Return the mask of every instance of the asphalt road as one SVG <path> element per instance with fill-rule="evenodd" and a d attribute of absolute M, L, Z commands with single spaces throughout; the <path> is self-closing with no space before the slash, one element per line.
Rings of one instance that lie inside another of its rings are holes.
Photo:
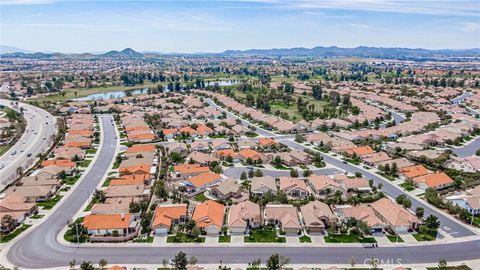
<path fill-rule="evenodd" d="M 323 153 L 319 152 L 323 157 L 326 162 L 343 170 L 352 173 L 359 172 L 366 177 L 373 180 L 376 185 L 382 182 L 383 186 L 382 191 L 389 195 L 391 197 L 395 198 L 399 195 L 404 194 L 412 201 L 412 209 L 419 207 L 423 207 L 425 210 L 425 216 L 432 214 L 436 215 L 439 219 L 441 223 L 441 227 L 449 234 L 453 237 L 459 237 L 476 235 L 468 227 L 468 225 L 464 225 L 452 220 L 443 213 L 417 197 L 408 195 L 401 190 L 397 188 L 389 181 L 372 173 L 365 169 L 356 167 L 349 164 L 345 164 L 342 160 L 334 158 Z M 275 138 L 279 141 L 288 146 L 299 150 L 309 148 L 301 144 L 297 143 L 289 138 Z M 212 100 L 207 99 L 208 104 L 227 113 L 227 117 L 232 118 L 240 119 L 245 126 L 252 125 L 251 123 L 229 112 L 217 105 Z M 257 128 L 257 133 L 261 132 L 267 136 L 274 137 L 278 135 L 268 131 Z"/>
<path fill-rule="evenodd" d="M 25 131 L 16 144 L 0 157 L 0 173 L 1 179 L 0 186 L 0 190 L 2 190 L 17 177 L 17 168 L 21 166 L 25 170 L 27 166 L 34 164 L 39 153 L 43 153 L 50 147 L 53 142 L 51 137 L 56 134 L 55 120 L 49 112 L 29 104 L 21 103 L 17 106 L 10 104 L 10 100 L 1 99 L 0 104 L 14 109 L 19 112 L 21 106 L 25 109 L 23 114 L 27 124 Z"/>
<path fill-rule="evenodd" d="M 254 171 L 258 169 L 263 172 L 264 175 L 267 175 L 275 178 L 287 176 L 288 178 L 290 175 L 290 170 L 273 170 L 265 168 L 252 167 Z M 223 174 L 229 177 L 233 177 L 237 178 L 242 174 L 240 173 L 244 172 L 248 173 L 249 169 L 245 167 L 233 167 L 225 169 Z M 344 173 L 343 172 L 335 168 L 317 168 L 315 169 L 310 169 L 311 172 L 315 175 L 329 175 L 333 174 Z M 302 176 L 302 174 L 303 170 L 299 170 L 299 175 Z"/>
<path fill-rule="evenodd" d="M 62 247 L 55 238 L 88 199 L 90 195 L 95 189 L 108 169 L 114 157 L 116 145 L 116 135 L 115 130 L 111 123 L 112 116 L 100 116 L 103 126 L 104 143 L 97 159 L 80 184 L 62 204 L 41 224 L 12 246 L 7 255 L 9 260 L 16 265 L 27 267 L 44 267 L 55 258 L 64 260 L 64 264 L 68 262 L 65 255 L 75 251 Z"/>
<path fill-rule="evenodd" d="M 101 121 L 104 125 L 103 146 L 98 158 L 80 184 L 63 203 L 40 225 L 25 235 L 8 250 L 7 257 L 10 262 L 21 267 L 40 268 L 67 266 L 69 261 L 75 258 L 78 263 L 84 260 L 96 262 L 103 258 L 111 264 L 156 264 L 161 265 L 163 258 L 171 258 L 180 251 L 197 257 L 199 263 L 216 263 L 221 260 L 225 263 L 246 263 L 260 257 L 264 261 L 274 252 L 290 258 L 291 263 L 314 264 L 344 264 L 349 263 L 351 256 L 355 257 L 358 265 L 374 257 L 390 265 L 421 263 L 435 263 L 442 259 L 449 261 L 462 261 L 480 259 L 480 239 L 471 241 L 419 246 L 380 247 L 375 249 L 356 247 L 333 247 L 329 246 L 319 247 L 288 247 L 288 245 L 261 245 L 237 247 L 220 246 L 216 247 L 199 246 L 176 246 L 154 247 L 145 246 L 125 247 L 108 247 L 64 246 L 57 242 L 56 237 L 68 222 L 79 210 L 101 180 L 114 157 L 116 141 L 114 129 L 110 123 L 111 117 L 106 115 Z M 325 157 L 326 161 L 352 172 L 357 171 L 355 167 L 344 164 L 333 158 Z M 462 226 L 454 224 L 450 225 L 459 231 L 463 231 Z M 362 172 L 366 176 L 375 180 L 375 176 Z M 390 188 L 388 183 L 384 183 L 386 189 Z M 295 148 L 299 148 L 298 144 L 293 142 Z M 430 211 L 428 205 L 426 209 Z"/>
<path fill-rule="evenodd" d="M 319 152 L 323 157 L 326 162 L 351 173 L 360 172 L 365 177 L 373 180 L 376 185 L 382 182 L 383 186 L 382 191 L 389 195 L 390 197 L 395 198 L 403 193 L 411 200 L 412 204 L 411 210 L 422 206 L 425 210 L 425 216 L 432 214 L 436 215 L 439 219 L 441 223 L 441 227 L 449 234 L 454 237 L 470 236 L 475 235 L 467 226 L 452 220 L 444 214 L 429 204 L 418 198 L 405 193 L 401 190 L 395 187 L 389 180 L 385 180 L 377 175 L 372 173 L 365 169 L 359 168 L 358 167 L 343 163 L 343 161 L 329 156 Z M 308 147 L 289 140 L 281 140 L 281 143 L 296 149 L 305 149 Z"/>
<path fill-rule="evenodd" d="M 475 155 L 475 152 L 480 149 L 480 137 L 479 137 L 474 140 L 470 142 L 469 142 L 465 145 L 457 148 L 453 148 L 452 150 L 457 156 L 462 157 L 470 156 Z"/>

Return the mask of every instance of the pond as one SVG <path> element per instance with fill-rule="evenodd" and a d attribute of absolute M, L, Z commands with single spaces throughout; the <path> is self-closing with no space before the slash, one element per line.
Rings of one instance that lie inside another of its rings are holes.
<path fill-rule="evenodd" d="M 101 93 L 91 94 L 87 96 L 79 98 L 77 99 L 80 101 L 85 101 L 102 100 L 106 100 L 115 98 L 119 98 L 127 96 L 127 92 L 131 94 L 131 95 L 135 95 L 147 93 L 148 89 L 149 88 L 141 88 L 143 89 L 139 89 L 120 91 L 107 92 Z"/>

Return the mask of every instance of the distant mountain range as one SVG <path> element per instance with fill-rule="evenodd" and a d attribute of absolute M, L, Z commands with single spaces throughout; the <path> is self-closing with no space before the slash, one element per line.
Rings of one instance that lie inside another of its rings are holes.
<path fill-rule="evenodd" d="M 328 47 L 323 47 L 319 46 L 310 49 L 301 47 L 297 48 L 252 49 L 248 50 L 229 50 L 219 53 L 203 53 L 187 54 L 177 53 L 169 55 L 199 55 L 222 56 L 268 56 L 273 57 L 298 56 L 321 57 L 331 58 L 332 57 L 349 57 L 372 58 L 414 59 L 423 59 L 445 57 L 463 57 L 480 58 L 480 48 L 470 49 L 454 49 L 432 50 L 417 48 L 413 49 L 409 48 L 394 48 L 368 47 L 362 46 L 354 48 L 342 48 L 334 46 Z M 108 58 L 129 59 L 156 58 L 164 54 L 160 52 L 149 51 L 147 52 L 138 52 L 130 48 L 127 48 L 121 51 L 117 51 L 113 50 L 108 52 L 96 54 L 92 53 L 80 53 L 76 54 L 31 52 L 17 48 L 8 46 L 0 46 L 0 52 L 3 57 L 25 58 L 29 59 L 82 58 Z"/>

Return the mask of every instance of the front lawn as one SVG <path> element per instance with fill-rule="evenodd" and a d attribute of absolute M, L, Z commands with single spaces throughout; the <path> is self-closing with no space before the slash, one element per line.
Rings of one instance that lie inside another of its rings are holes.
<path fill-rule="evenodd" d="M 84 235 L 80 234 L 78 236 L 78 241 L 77 238 L 76 229 L 74 228 L 70 228 L 65 232 L 64 237 L 64 239 L 69 242 L 74 243 L 83 243 L 87 242 L 88 238 L 88 235 L 82 234 Z"/>
<path fill-rule="evenodd" d="M 220 236 L 219 237 L 219 241 L 217 242 L 222 243 L 230 243 L 231 241 L 231 236 L 229 235 L 222 235 Z"/>
<path fill-rule="evenodd" d="M 458 266 L 448 266 L 444 268 L 434 267 L 428 267 L 425 269 L 430 270 L 472 270 L 471 268 L 465 265 L 462 265 Z"/>
<path fill-rule="evenodd" d="M 111 181 L 113 178 L 111 177 L 109 177 L 103 182 L 102 187 L 108 187 L 109 186 Z"/>
<path fill-rule="evenodd" d="M 286 243 L 286 238 L 284 237 L 278 237 L 276 231 L 273 229 L 263 228 L 261 229 L 255 229 L 250 231 L 250 235 L 244 237 L 244 242 L 251 243 Z"/>
<path fill-rule="evenodd" d="M 304 235 L 299 238 L 300 239 L 300 243 L 310 243 L 312 242 L 310 237 L 306 235 Z"/>
<path fill-rule="evenodd" d="M 88 149 L 86 150 L 86 154 L 95 154 L 97 150 L 96 148 L 94 149 Z"/>
<path fill-rule="evenodd" d="M 43 215 L 36 214 L 30 217 L 32 219 L 40 219 L 44 217 L 44 215 Z"/>
<path fill-rule="evenodd" d="M 6 243 L 13 239 L 26 230 L 30 227 L 33 226 L 28 224 L 23 224 L 22 226 L 16 229 L 12 232 L 6 235 L 2 235 L 0 238 L 0 243 Z"/>
<path fill-rule="evenodd" d="M 415 190 L 415 188 L 412 184 L 408 183 L 404 182 L 406 183 L 402 183 L 398 185 L 403 188 L 405 188 L 403 189 L 407 191 L 411 191 Z"/>
<path fill-rule="evenodd" d="M 167 243 L 204 243 L 205 241 L 205 237 L 197 237 L 180 232 L 177 232 L 177 234 L 173 236 L 168 236 L 167 239 Z"/>
<path fill-rule="evenodd" d="M 149 236 L 146 238 L 137 238 L 133 240 L 133 243 L 153 243 L 154 238 L 153 236 Z"/>
<path fill-rule="evenodd" d="M 436 240 L 436 235 L 428 234 L 426 234 L 416 233 L 411 235 L 418 241 L 432 241 Z"/>
<path fill-rule="evenodd" d="M 403 243 L 404 241 L 400 236 L 392 235 L 387 235 L 387 239 L 388 238 L 390 242 L 395 243 Z M 397 240 L 398 237 L 398 242 Z"/>
<path fill-rule="evenodd" d="M 278 165 L 273 165 L 272 163 L 272 165 L 275 169 L 282 170 L 290 170 L 291 168 L 286 166 L 282 164 Z"/>
<path fill-rule="evenodd" d="M 79 174 L 78 174 L 74 176 L 68 176 L 63 179 L 62 182 L 67 185 L 73 185 L 77 182 L 81 175 Z"/>
<path fill-rule="evenodd" d="M 355 159 L 343 159 L 349 163 L 356 165 L 359 165 L 361 162 L 361 160 Z"/>
<path fill-rule="evenodd" d="M 372 237 L 364 237 L 359 235 L 355 233 L 351 233 L 347 234 L 328 234 L 330 235 L 324 237 L 325 242 L 328 243 L 377 243 L 377 241 Z"/>
<path fill-rule="evenodd" d="M 53 208 L 62 198 L 64 196 L 58 195 L 56 195 L 56 196 L 45 201 L 37 203 L 38 206 L 45 210 L 49 210 Z"/>
<path fill-rule="evenodd" d="M 194 201 L 203 202 L 207 200 L 209 199 L 203 194 L 205 193 L 201 193 L 196 195 L 195 196 L 194 198 L 196 200 Z"/>

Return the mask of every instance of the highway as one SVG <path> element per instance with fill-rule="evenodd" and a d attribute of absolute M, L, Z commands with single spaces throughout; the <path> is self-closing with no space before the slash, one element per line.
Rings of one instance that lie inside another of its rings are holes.
<path fill-rule="evenodd" d="M 217 246 L 193 245 L 183 246 L 179 245 L 161 246 L 136 245 L 126 246 L 120 243 L 118 247 L 110 247 L 99 245 L 94 247 L 90 246 L 62 245 L 57 240 L 57 236 L 72 217 L 79 211 L 86 200 L 100 182 L 107 171 L 114 157 L 116 142 L 115 130 L 110 123 L 112 116 L 102 116 L 101 120 L 103 128 L 102 137 L 102 148 L 98 153 L 98 157 L 85 177 L 65 201 L 41 224 L 24 235 L 8 249 L 7 259 L 16 266 L 28 268 L 40 268 L 67 266 L 69 261 L 74 259 L 78 262 L 85 260 L 96 262 L 103 258 L 111 264 L 154 264 L 161 265 L 163 258 L 171 259 L 179 251 L 185 252 L 190 256 L 196 256 L 199 263 L 215 263 L 221 260 L 225 263 L 246 263 L 260 257 L 264 261 L 274 252 L 290 258 L 292 264 L 347 264 L 353 255 L 359 264 L 374 257 L 386 262 L 408 264 L 419 263 L 437 263 L 441 258 L 450 261 L 464 261 L 476 259 L 480 259 L 480 239 L 458 242 L 407 246 L 402 244 L 394 247 L 367 248 L 346 246 L 320 246 L 290 247 L 286 244 L 280 245 L 245 244 L 245 246 Z M 376 181 L 383 181 L 374 175 L 350 165 L 344 164 L 336 159 L 324 155 L 326 161 L 348 171 L 361 171 L 367 178 L 372 178 Z M 444 227 L 449 225 L 461 235 L 473 235 L 469 230 L 439 214 Z M 393 186 L 387 182 L 383 184 L 385 192 L 397 192 Z M 296 148 L 306 147 L 285 139 L 284 143 L 291 145 Z M 414 205 L 419 202 L 412 200 Z M 427 209 L 427 213 L 434 210 Z"/>
<path fill-rule="evenodd" d="M 43 153 L 53 144 L 52 135 L 56 134 L 57 129 L 55 120 L 49 112 L 29 104 L 21 103 L 17 106 L 12 105 L 10 100 L 0 99 L 0 104 L 20 112 L 20 106 L 25 109 L 23 113 L 27 125 L 24 133 L 14 146 L 13 146 L 5 153 L 0 158 L 0 173 L 1 179 L 0 186 L 0 190 L 2 190 L 10 183 L 18 177 L 17 170 L 20 166 L 25 170 L 28 166 L 32 165 L 36 162 L 38 153 Z"/>

